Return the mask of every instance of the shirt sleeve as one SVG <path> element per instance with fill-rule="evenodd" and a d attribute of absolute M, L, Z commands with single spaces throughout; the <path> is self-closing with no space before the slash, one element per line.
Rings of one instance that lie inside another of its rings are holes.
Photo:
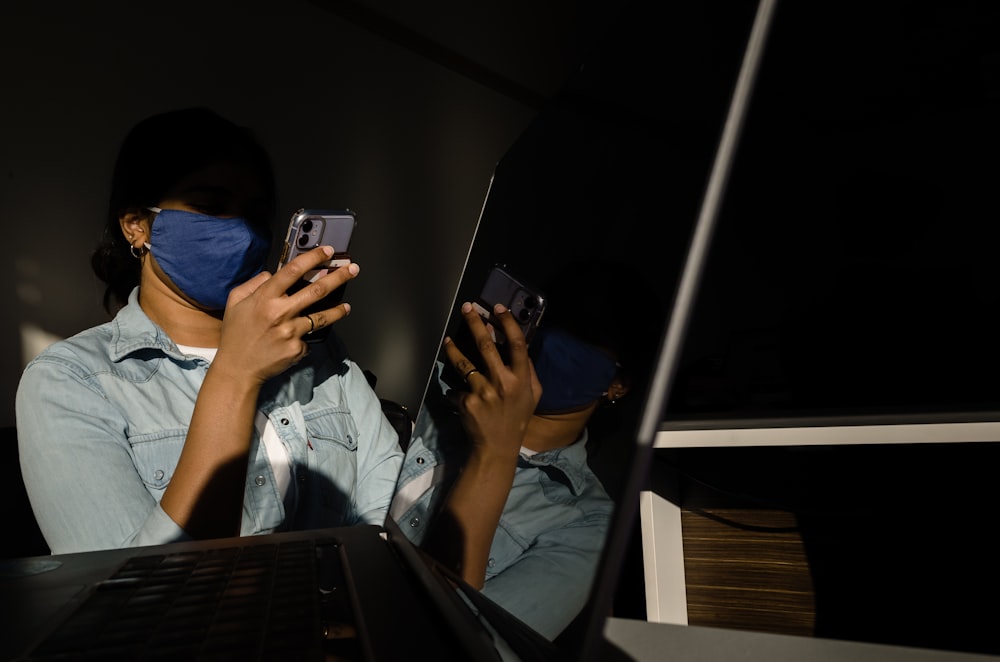
<path fill-rule="evenodd" d="M 97 388 L 65 361 L 53 358 L 35 360 L 25 370 L 17 387 L 16 408 L 20 465 L 26 488 L 36 519 L 50 549 L 55 554 L 181 541 L 191 539 L 159 506 L 135 469 L 126 435 L 125 419 Z"/>
<path fill-rule="evenodd" d="M 383 525 L 389 509 L 402 464 L 403 455 L 399 442 L 399 435 L 384 413 L 379 399 L 359 367 L 352 362 L 345 383 L 349 405 L 359 431 L 358 452 L 358 480 L 355 497 L 357 511 L 365 523 Z"/>

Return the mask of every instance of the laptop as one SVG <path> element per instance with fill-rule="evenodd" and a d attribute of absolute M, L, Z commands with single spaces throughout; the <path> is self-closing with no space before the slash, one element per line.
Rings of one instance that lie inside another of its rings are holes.
<path fill-rule="evenodd" d="M 407 540 L 391 517 L 381 526 L 359 526 L 10 560 L 0 565 L 1 653 L 17 661 L 109 659 L 284 659 L 392 660 L 413 657 L 440 660 L 561 660 L 586 662 L 609 656 L 603 625 L 612 612 L 656 433 L 660 425 L 716 215 L 774 3 L 763 0 L 757 8 L 742 9 L 743 24 L 727 15 L 733 42 L 714 113 L 702 114 L 703 137 L 712 143 L 700 156 L 705 172 L 691 177 L 700 184 L 692 194 L 690 221 L 678 230 L 678 273 L 664 275 L 664 289 L 672 293 L 669 322 L 658 342 L 658 356 L 646 394 L 639 394 L 642 418 L 629 423 L 623 436 L 629 441 L 616 470 L 616 507 L 586 606 L 561 635 L 551 642 L 434 563 Z M 478 286 L 482 265 L 504 261 L 523 274 L 530 259 L 510 260 L 512 247 L 527 239 L 511 230 L 507 214 L 518 198 L 506 196 L 516 187 L 506 175 L 547 145 L 553 126 L 571 135 L 581 126 L 602 125 L 601 141 L 629 140 L 663 130 L 657 118 L 606 94 L 600 104 L 583 103 L 607 92 L 603 84 L 626 85 L 642 93 L 660 61 L 646 53 L 637 61 L 627 46 L 657 50 L 659 41 L 636 37 L 635 28 L 664 30 L 641 6 L 627 6 L 586 67 L 549 114 L 544 113 L 499 165 L 491 185 L 455 301 L 468 300 L 466 290 Z M 553 221 L 548 227 L 533 222 L 536 248 L 550 258 L 545 232 L 569 253 L 609 249 L 584 232 L 582 251 L 566 245 L 573 234 Z M 653 273 L 670 271 L 663 259 L 648 261 Z M 639 230 L 648 231 L 650 219 L 636 216 Z"/>
<path fill-rule="evenodd" d="M 332 655 L 338 660 L 394 660 L 411 653 L 414 640 L 435 660 L 500 659 L 492 636 L 446 581 L 390 524 L 389 528 L 372 525 L 266 535 L 10 560 L 1 565 L 5 644 L 15 660 L 144 660 L 161 659 L 320 660 Z"/>

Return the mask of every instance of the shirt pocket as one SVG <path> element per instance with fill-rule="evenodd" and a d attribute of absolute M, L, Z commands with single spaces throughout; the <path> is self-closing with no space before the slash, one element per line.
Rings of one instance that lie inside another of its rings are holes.
<path fill-rule="evenodd" d="M 354 498 L 357 485 L 357 465 L 358 431 L 350 412 L 329 409 L 305 415 L 306 430 L 310 447 L 308 473 L 304 486 L 306 499 L 311 505 L 306 514 L 309 526 L 316 527 L 337 526 L 354 523 L 357 517 L 354 506 Z"/>
<path fill-rule="evenodd" d="M 149 491 L 158 501 L 172 478 L 185 442 L 187 429 L 177 429 L 129 437 L 128 441 L 130 445 L 133 459 L 137 472 Z"/>
<path fill-rule="evenodd" d="M 514 537 L 501 522 L 494 535 L 487 564 L 486 575 L 487 580 L 497 575 L 517 561 L 525 552 L 529 546 L 528 542 Z"/>
<path fill-rule="evenodd" d="M 355 452 L 357 448 L 358 431 L 354 420 L 349 412 L 337 410 L 328 409 L 319 412 L 305 413 L 304 419 L 308 436 L 315 449 L 315 444 L 333 444 L 336 449 Z"/>

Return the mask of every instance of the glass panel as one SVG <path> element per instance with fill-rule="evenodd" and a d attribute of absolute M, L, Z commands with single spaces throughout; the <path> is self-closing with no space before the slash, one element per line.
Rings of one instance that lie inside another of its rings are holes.
<path fill-rule="evenodd" d="M 613 350 L 627 393 L 613 398 L 590 394 L 601 403 L 586 422 L 585 457 L 607 494 L 602 500 L 575 481 L 590 480 L 588 471 L 566 471 L 557 462 L 539 467 L 522 458 L 515 489 L 490 554 L 503 571 L 494 577 L 490 568 L 484 593 L 552 639 L 579 613 L 600 555 L 600 546 L 634 449 L 635 433 L 647 386 L 708 177 L 756 7 L 754 3 L 702 2 L 671 5 L 669 21 L 642 4 L 614 10 L 602 39 L 595 43 L 579 72 L 503 157 L 497 166 L 445 332 L 457 337 L 464 323 L 456 311 L 462 302 L 475 300 L 491 267 L 498 264 L 544 293 L 549 304 L 532 344 L 536 366 L 542 366 L 555 330 L 563 330 L 589 346 Z M 432 373 L 418 419 L 417 446 L 410 448 L 397 500 L 406 504 L 420 492 L 408 485 L 410 465 L 423 453 L 430 428 L 439 435 L 433 452 L 462 458 L 461 431 L 442 394 L 436 374 Z M 540 369 L 544 397 L 565 386 L 570 399 L 590 383 L 582 376 L 567 380 L 568 371 Z M 426 526 L 402 505 L 392 512 L 404 532 Z M 597 522 L 584 550 L 571 529 L 580 526 L 580 512 Z M 546 581 L 567 567 L 579 568 L 555 590 Z M 546 503 L 544 513 L 524 505 Z M 594 376 L 587 368 L 573 375 Z"/>

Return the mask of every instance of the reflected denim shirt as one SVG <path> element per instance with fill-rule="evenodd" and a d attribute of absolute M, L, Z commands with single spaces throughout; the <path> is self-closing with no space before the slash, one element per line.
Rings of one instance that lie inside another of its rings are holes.
<path fill-rule="evenodd" d="M 138 306 L 138 287 L 113 320 L 51 345 L 25 367 L 15 399 L 21 469 L 34 513 L 52 554 L 157 544 L 191 539 L 158 505 L 176 467 L 200 387 L 209 365 L 203 358 L 182 354 L 173 342 Z M 300 363 L 265 383 L 257 407 L 270 419 L 289 456 L 295 484 L 295 505 L 286 513 L 267 454 L 255 430 L 250 450 L 240 535 L 264 534 L 276 531 L 384 522 L 402 461 L 397 435 L 363 373 L 332 336 L 330 342 L 314 346 Z"/>
<path fill-rule="evenodd" d="M 614 504 L 587 462 L 587 432 L 570 446 L 519 458 L 512 487 L 491 546 L 483 594 L 547 638 L 554 639 L 577 614 L 586 602 L 605 540 Z M 454 413 L 433 410 L 426 398 L 416 422 L 401 472 L 391 515 L 410 540 L 420 545 L 435 513 L 439 510 L 456 473 L 464 461 L 467 448 L 450 440 L 453 435 L 465 438 Z"/>

